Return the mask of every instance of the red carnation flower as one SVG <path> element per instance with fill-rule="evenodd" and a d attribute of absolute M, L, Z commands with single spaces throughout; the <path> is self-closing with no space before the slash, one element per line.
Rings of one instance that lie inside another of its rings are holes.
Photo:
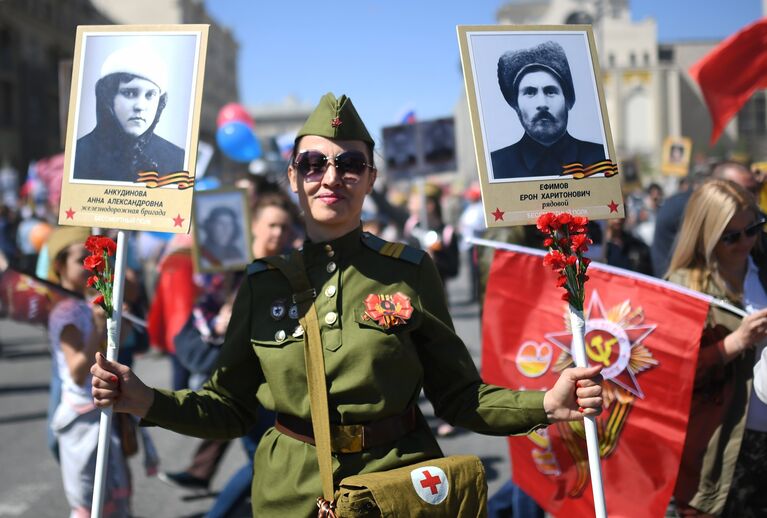
<path fill-rule="evenodd" d="M 556 216 L 553 213 L 549 212 L 541 215 L 539 217 L 536 224 L 537 228 L 542 232 L 547 233 L 550 231 L 551 222 L 556 220 Z"/>
<path fill-rule="evenodd" d="M 92 255 L 85 258 L 83 262 L 85 268 L 92 271 L 103 272 L 105 264 L 104 260 L 103 255 Z"/>
<path fill-rule="evenodd" d="M 543 243 L 550 251 L 543 257 L 543 265 L 551 268 L 559 274 L 556 280 L 557 287 L 565 288 L 566 292 L 561 298 L 577 309 L 582 310 L 585 291 L 584 282 L 589 279 L 586 273 L 590 260 L 582 256 L 592 242 L 587 235 L 587 228 L 588 218 L 581 216 L 573 216 L 568 213 L 561 213 L 557 215 L 550 213 L 544 213 L 537 219 L 537 228 L 546 235 Z"/>
<path fill-rule="evenodd" d="M 544 266 L 548 266 L 555 270 L 559 270 L 565 267 L 567 258 L 563 253 L 557 250 L 553 250 L 544 256 L 543 262 Z"/>
<path fill-rule="evenodd" d="M 92 300 L 92 303 L 95 305 L 103 305 L 105 300 L 103 295 L 101 294 L 100 294 Z"/>
<path fill-rule="evenodd" d="M 584 252 L 588 250 L 588 245 L 592 244 L 592 240 L 585 234 L 576 234 L 572 236 L 572 243 L 570 248 L 574 252 Z"/>
<path fill-rule="evenodd" d="M 110 238 L 106 236 L 96 235 L 92 235 L 87 238 L 85 245 L 86 249 L 94 255 L 100 255 L 106 252 L 108 256 L 113 256 L 116 252 L 116 243 Z"/>
<path fill-rule="evenodd" d="M 97 283 L 99 279 L 98 276 L 94 275 L 88 278 L 86 285 L 89 287 L 93 287 Z"/>

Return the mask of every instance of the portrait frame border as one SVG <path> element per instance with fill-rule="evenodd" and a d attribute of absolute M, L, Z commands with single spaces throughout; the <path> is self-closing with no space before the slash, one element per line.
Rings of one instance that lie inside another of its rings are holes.
<path fill-rule="evenodd" d="M 200 273 L 210 273 L 227 272 L 244 270 L 253 260 L 253 238 L 251 230 L 252 216 L 248 200 L 247 190 L 235 187 L 222 187 L 222 188 L 199 191 L 195 195 L 196 199 L 192 209 L 192 219 L 194 223 L 192 230 L 194 236 L 193 257 L 195 272 Z M 201 223 L 196 220 L 196 204 L 203 198 L 213 197 L 221 194 L 228 195 L 237 194 L 242 211 L 235 210 L 239 217 L 238 221 L 241 226 L 243 234 L 242 239 L 244 243 L 246 262 L 240 263 L 217 267 L 203 266 L 201 260 L 200 245 L 204 236 L 201 227 Z"/>
<path fill-rule="evenodd" d="M 617 173 L 617 158 L 608 115 L 594 35 L 591 25 L 460 25 L 456 27 L 475 154 L 484 210 L 485 223 L 489 227 L 497 227 L 533 224 L 539 215 L 546 212 L 567 212 L 586 216 L 592 219 L 608 219 L 624 217 L 624 207 L 620 184 L 620 177 Z M 473 34 L 480 33 L 532 33 L 580 33 L 585 36 L 592 67 L 591 71 L 604 137 L 603 145 L 607 148 L 609 161 L 615 166 L 615 173 L 609 176 L 602 174 L 576 180 L 571 177 L 526 177 L 502 180 L 491 178 L 491 166 L 488 162 L 489 154 L 483 134 L 483 126 L 478 95 L 478 86 L 475 76 L 476 71 L 469 39 Z M 533 196 L 544 191 L 543 185 L 566 183 L 576 182 L 577 187 L 597 194 L 575 199 L 566 207 L 544 208 L 538 200 L 522 200 L 523 195 Z"/>
<path fill-rule="evenodd" d="M 132 230 L 156 231 L 174 233 L 188 233 L 190 229 L 193 192 L 192 188 L 180 189 L 174 185 L 150 189 L 138 182 L 108 182 L 90 183 L 86 181 L 70 179 L 73 174 L 77 136 L 75 132 L 80 114 L 82 95 L 83 56 L 85 38 L 94 35 L 126 35 L 144 33 L 148 36 L 175 33 L 193 35 L 197 38 L 191 78 L 195 81 L 190 87 L 188 117 L 184 150 L 187 174 L 193 180 L 196 176 L 196 166 L 209 29 L 209 24 L 139 24 L 134 25 L 78 25 L 76 31 L 72 73 L 67 114 L 61 203 L 59 209 L 58 224 L 65 225 Z M 88 206 L 84 205 L 86 198 L 106 189 L 112 189 L 123 192 L 128 196 L 142 189 L 151 203 L 161 203 L 167 209 L 165 216 L 117 216 L 115 212 L 109 213 L 108 202 L 101 212 L 85 210 Z M 170 64 L 168 74 L 172 73 L 174 67 Z"/>
<path fill-rule="evenodd" d="M 693 142 L 691 138 L 683 136 L 672 136 L 665 137 L 662 145 L 661 152 L 661 173 L 666 176 L 677 177 L 683 177 L 688 175 L 692 158 Z M 671 162 L 671 148 L 675 145 L 680 145 L 683 149 L 683 155 L 682 160 L 677 163 Z"/>

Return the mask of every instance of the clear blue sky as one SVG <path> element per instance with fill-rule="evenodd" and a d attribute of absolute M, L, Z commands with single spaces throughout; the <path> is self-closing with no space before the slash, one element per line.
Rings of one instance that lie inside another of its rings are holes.
<path fill-rule="evenodd" d="M 463 87 L 455 25 L 492 24 L 502 0 L 310 0 L 291 1 L 257 0 L 206 0 L 207 9 L 217 21 L 233 30 L 240 44 L 239 77 L 241 101 L 247 105 L 279 102 L 289 94 L 313 104 L 327 91 L 349 94 L 379 144 L 381 126 L 400 123 L 399 118 L 407 109 L 414 109 L 419 120 L 451 115 Z M 633 0 L 631 5 L 633 19 L 656 18 L 660 42 L 696 39 L 721 39 L 761 17 L 761 0 Z"/>

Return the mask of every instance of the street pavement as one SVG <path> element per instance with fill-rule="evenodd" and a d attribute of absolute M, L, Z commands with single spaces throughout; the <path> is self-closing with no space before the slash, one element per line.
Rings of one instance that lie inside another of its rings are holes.
<path fill-rule="evenodd" d="M 45 329 L 0 319 L 0 517 L 59 518 L 68 514 L 59 468 L 46 446 L 46 433 L 45 429 L 50 370 L 50 357 Z M 231 444 L 211 484 L 211 492 L 198 494 L 166 485 L 155 477 L 146 477 L 141 452 L 131 460 L 134 489 L 132 501 L 134 516 L 146 518 L 202 517 L 212 504 L 216 494 L 235 471 L 245 463 L 245 453 L 237 440 Z M 507 445 L 504 438 L 483 436 L 459 429 L 452 435 L 438 439 L 446 454 L 476 454 L 483 460 L 487 474 L 490 495 L 510 477 Z M 469 282 L 466 268 L 462 268 L 462 275 L 448 283 L 452 314 L 457 332 L 465 341 L 478 366 L 480 361 L 480 326 L 478 304 L 469 301 Z M 167 471 L 181 471 L 187 466 L 199 440 L 153 427 L 150 431 L 161 457 L 161 469 Z M 169 388 L 171 368 L 168 358 L 149 353 L 136 359 L 135 371 L 149 385 Z M 423 406 L 425 415 L 435 431 L 440 422 L 435 419 L 427 401 Z M 250 516 L 249 506 L 243 505 L 236 516 Z"/>

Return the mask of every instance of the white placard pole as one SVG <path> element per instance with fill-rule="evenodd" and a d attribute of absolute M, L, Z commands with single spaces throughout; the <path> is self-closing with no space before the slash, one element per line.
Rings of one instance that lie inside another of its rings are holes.
<path fill-rule="evenodd" d="M 106 358 L 110 361 L 115 361 L 119 352 L 123 299 L 127 243 L 126 231 L 118 230 L 112 298 L 113 316 L 107 320 L 107 351 Z M 112 407 L 101 410 L 96 463 L 91 514 L 92 518 L 102 518 L 109 455 L 109 451 L 112 428 Z"/>

